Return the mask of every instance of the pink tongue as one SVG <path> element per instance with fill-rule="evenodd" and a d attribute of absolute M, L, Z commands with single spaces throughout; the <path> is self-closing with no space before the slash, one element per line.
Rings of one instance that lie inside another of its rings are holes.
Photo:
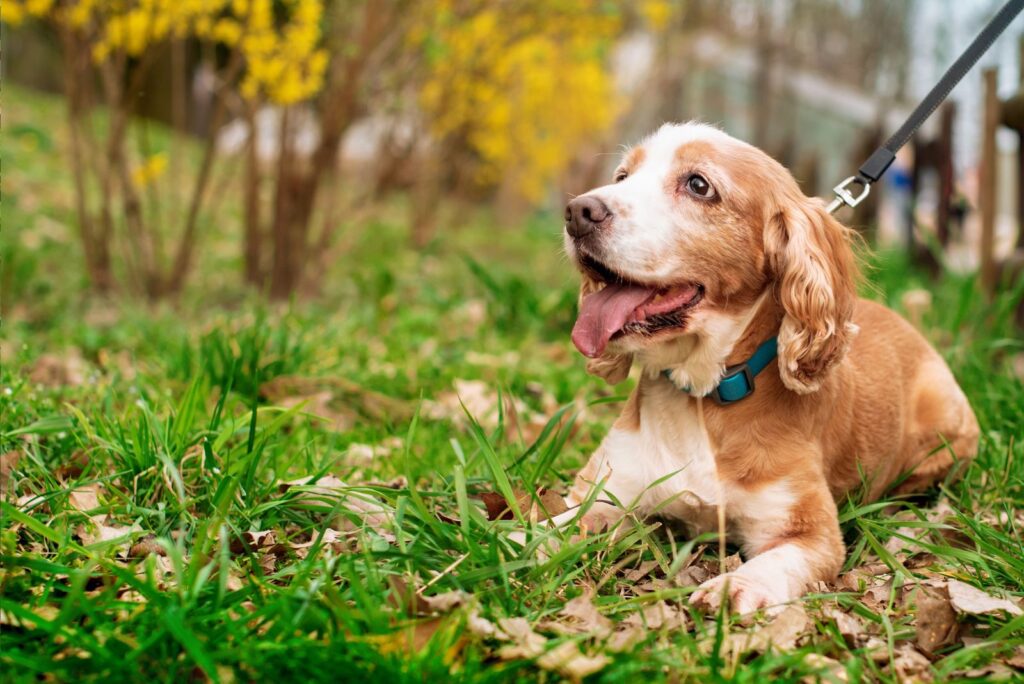
<path fill-rule="evenodd" d="M 591 359 L 601 355 L 612 336 L 622 328 L 636 309 L 656 295 L 655 289 L 627 284 L 613 284 L 584 298 L 581 304 L 579 315 L 572 332 L 572 341 L 580 352 Z"/>

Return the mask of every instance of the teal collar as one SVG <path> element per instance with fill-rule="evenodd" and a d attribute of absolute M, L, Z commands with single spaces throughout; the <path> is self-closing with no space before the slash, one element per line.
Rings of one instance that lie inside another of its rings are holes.
<path fill-rule="evenodd" d="M 706 397 L 711 397 L 718 405 L 728 405 L 739 401 L 747 397 L 754 392 L 755 386 L 754 379 L 777 355 L 777 337 L 772 337 L 761 344 L 750 358 L 745 362 L 727 368 L 723 377 L 719 383 Z M 663 375 L 672 382 L 670 368 L 662 371 Z M 679 388 L 685 392 L 689 393 L 689 387 Z"/>

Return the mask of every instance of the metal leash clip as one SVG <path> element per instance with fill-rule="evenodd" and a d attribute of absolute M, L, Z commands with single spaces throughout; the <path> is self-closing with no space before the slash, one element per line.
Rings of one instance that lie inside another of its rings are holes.
<path fill-rule="evenodd" d="M 857 175 L 848 177 L 833 189 L 837 197 L 829 204 L 827 210 L 830 214 L 835 212 L 843 206 L 855 207 L 867 197 L 870 191 L 870 184 L 865 181 Z M 851 192 L 850 188 L 853 184 L 857 184 L 861 185 L 862 189 L 856 196 Z"/>

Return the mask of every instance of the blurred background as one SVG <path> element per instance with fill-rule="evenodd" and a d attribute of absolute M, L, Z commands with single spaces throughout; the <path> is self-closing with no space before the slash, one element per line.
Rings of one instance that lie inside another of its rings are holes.
<path fill-rule="evenodd" d="M 73 308 L 104 314 L 141 303 L 198 309 L 261 300 L 340 302 L 362 295 L 396 306 L 395 271 L 443 280 L 448 262 L 476 264 L 477 276 L 504 267 L 565 288 L 573 277 L 558 255 L 561 209 L 568 197 L 606 181 L 621 149 L 667 120 L 705 120 L 765 149 L 790 168 L 808 193 L 824 196 L 890 134 L 1002 3 L 986 0 L 525 0 L 514 2 L 467 0 L 7 0 L 3 1 L 3 158 L 2 305 L 8 321 L 43 327 Z M 925 127 L 851 220 L 876 244 L 902 250 L 929 269 L 979 270 L 990 289 L 1014 266 L 1021 239 L 1024 24 L 1018 19 Z"/>

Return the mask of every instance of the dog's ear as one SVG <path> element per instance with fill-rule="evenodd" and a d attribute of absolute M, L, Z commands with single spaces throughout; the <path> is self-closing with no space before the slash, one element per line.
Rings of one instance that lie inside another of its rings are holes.
<path fill-rule="evenodd" d="M 601 378 L 612 385 L 619 384 L 627 378 L 633 362 L 633 354 L 613 354 L 607 352 L 600 357 L 588 360 L 586 367 L 588 373 Z M 600 289 L 600 283 L 583 274 L 581 282 L 578 304 L 580 305 L 585 297 Z"/>
<path fill-rule="evenodd" d="M 769 220 L 765 233 L 765 248 L 776 282 L 776 292 L 785 313 L 778 338 L 779 372 L 786 387 L 800 394 L 810 393 L 819 389 L 829 370 L 843 357 L 857 328 L 851 321 L 856 299 L 858 268 L 851 244 L 852 232 L 833 218 L 819 200 L 802 197 L 786 204 Z"/>

